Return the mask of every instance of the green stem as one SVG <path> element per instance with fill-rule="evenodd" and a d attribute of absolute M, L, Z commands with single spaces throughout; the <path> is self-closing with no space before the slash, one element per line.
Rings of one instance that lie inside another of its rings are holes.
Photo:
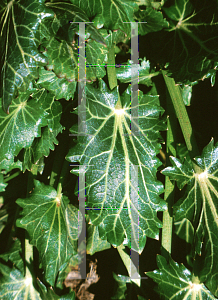
<path fill-rule="evenodd" d="M 20 171 L 17 172 L 4 179 L 4 183 L 8 182 L 9 181 L 18 176 L 20 176 L 18 175 L 22 172 Z"/>
<path fill-rule="evenodd" d="M 61 176 L 60 174 L 59 181 L 57 187 L 57 194 L 59 195 L 61 194 L 64 180 L 64 178 L 65 180 L 70 168 L 69 167 L 69 163 L 65 158 L 61 172 Z"/>
<path fill-rule="evenodd" d="M 60 178 L 59 174 L 61 174 L 63 164 L 66 162 L 65 157 L 67 153 L 69 144 L 66 145 L 66 141 L 67 141 L 69 137 L 67 139 L 66 136 L 67 132 L 66 134 L 65 132 L 61 134 L 59 140 L 59 144 L 56 150 L 56 152 L 55 156 L 52 170 L 49 184 L 55 188 L 56 189 L 57 189 Z M 69 161 L 68 164 L 69 166 Z"/>
<path fill-rule="evenodd" d="M 117 88 L 117 79 L 116 75 L 115 60 L 115 45 L 113 44 L 110 49 L 108 55 L 108 63 L 107 70 L 109 85 L 110 89 L 113 90 L 116 86 Z"/>
<path fill-rule="evenodd" d="M 172 208 L 174 201 L 174 195 L 175 183 L 170 181 L 169 177 L 167 175 L 165 178 L 165 191 L 164 198 L 167 202 L 168 206 L 168 210 L 163 212 L 163 218 L 162 241 L 162 255 L 167 259 L 171 252 L 172 236 L 172 229 L 173 221 L 172 212 Z M 169 155 L 176 156 L 176 143 L 175 138 L 177 135 L 177 121 L 174 109 L 171 104 L 171 100 L 168 91 L 167 94 L 167 113 L 168 117 L 167 122 L 167 130 L 166 153 L 166 162 L 169 166 Z"/>
<path fill-rule="evenodd" d="M 189 119 L 183 99 L 180 91 L 180 87 L 175 85 L 175 83 L 174 79 L 167 76 L 167 72 L 166 71 L 162 71 L 163 77 L 164 79 L 170 95 L 174 108 L 182 131 L 186 144 L 188 150 L 191 158 L 193 159 L 194 157 L 199 155 L 199 152 L 197 144 L 194 136 L 192 127 Z M 196 173 L 201 173 L 202 171 L 195 163 L 193 160 L 193 167 Z"/>
<path fill-rule="evenodd" d="M 162 239 L 162 255 L 165 256 L 166 260 L 168 257 L 168 253 L 171 254 L 172 236 L 172 232 L 173 218 L 171 213 L 170 212 L 171 208 L 172 210 L 172 206 L 174 198 L 174 183 L 171 182 L 168 176 L 166 176 L 165 181 L 165 191 L 164 198 L 167 202 L 168 203 L 168 207 L 167 211 L 164 211 L 163 214 L 163 220 Z"/>

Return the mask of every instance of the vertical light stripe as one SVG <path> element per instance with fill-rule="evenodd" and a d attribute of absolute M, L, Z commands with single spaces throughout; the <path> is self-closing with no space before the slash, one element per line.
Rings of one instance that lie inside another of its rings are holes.
<path fill-rule="evenodd" d="M 131 256 L 130 271 L 130 275 L 131 279 L 140 279 L 139 272 L 139 226 L 138 222 L 139 218 L 138 211 L 138 166 L 136 165 L 131 165 L 131 194 L 130 192 L 131 198 L 131 214 L 132 218 L 131 225 Z"/>
<path fill-rule="evenodd" d="M 79 25 L 79 32 L 78 47 L 79 51 L 78 76 L 78 135 L 80 136 L 86 134 L 86 95 L 85 91 L 86 83 L 86 77 L 85 62 L 86 64 L 85 55 L 85 22 L 81 22 Z M 80 266 L 80 271 L 82 279 L 86 279 L 86 233 L 85 210 L 85 167 L 80 164 L 79 171 L 79 210 L 82 214 L 82 231 L 79 237 L 78 243 L 78 247 L 84 244 L 85 246 L 85 250 L 83 256 L 82 262 Z"/>
<path fill-rule="evenodd" d="M 86 95 L 85 91 L 86 85 L 86 70 L 85 65 L 86 61 L 85 54 L 85 24 L 86 23 L 83 22 L 79 23 L 79 34 L 78 45 L 79 53 L 78 74 L 78 135 L 85 135 L 86 129 Z"/>
<path fill-rule="evenodd" d="M 80 271 L 82 279 L 86 279 L 86 231 L 85 212 L 85 170 L 85 166 L 81 165 L 79 167 L 79 211 L 81 212 L 82 216 L 82 230 L 80 235 L 78 238 L 78 247 L 81 246 L 85 246 L 85 250 L 83 254 L 82 262 L 80 265 Z M 78 216 L 78 227 L 80 223 L 79 216 L 78 214 Z"/>
<path fill-rule="evenodd" d="M 131 58 L 132 62 L 131 67 L 131 134 L 136 135 L 138 135 L 138 85 L 139 72 L 138 67 L 139 58 L 138 31 L 138 23 L 136 22 L 131 22 Z"/>
<path fill-rule="evenodd" d="M 131 229 L 131 265 L 130 263 L 131 268 L 130 275 L 131 279 L 140 279 L 139 272 L 139 229 L 138 218 L 139 220 L 138 211 L 138 166 L 133 165 L 131 168 L 131 214 L 132 218 Z M 131 62 L 132 60 L 131 69 L 131 134 L 136 136 L 139 134 L 138 129 L 138 82 L 139 74 L 138 68 L 139 56 L 138 33 L 138 22 L 131 22 Z M 137 272 L 133 272 L 133 264 L 136 268 Z"/>

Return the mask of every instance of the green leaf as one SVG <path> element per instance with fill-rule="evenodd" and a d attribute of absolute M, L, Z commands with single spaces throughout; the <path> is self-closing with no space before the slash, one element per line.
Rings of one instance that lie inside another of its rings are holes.
<path fill-rule="evenodd" d="M 1 288 L 0 291 L 0 298 L 6 300 L 16 299 L 19 300 L 24 300 L 22 299 L 30 300 L 34 299 L 35 300 L 41 300 L 41 298 L 39 292 L 34 288 L 32 277 L 23 277 L 23 276 L 19 270 L 15 268 L 11 269 L 7 266 L 0 264 L 0 271 L 3 275 L 0 279 Z"/>
<path fill-rule="evenodd" d="M 75 300 L 75 294 L 73 291 L 66 295 L 59 296 L 54 293 L 53 289 L 47 289 L 43 283 L 37 278 L 36 281 L 34 278 L 34 286 L 32 277 L 24 277 L 20 271 L 15 268 L 11 269 L 7 266 L 0 264 L 0 270 L 3 276 L 1 277 L 0 282 L 1 285 L 0 294 L 1 299 L 6 300 L 12 300 L 10 299 L 24 300 L 22 299 L 31 300 Z M 40 294 L 35 288 L 35 284 L 41 290 Z"/>
<path fill-rule="evenodd" d="M 41 138 L 37 139 L 34 140 L 32 146 L 24 150 L 23 163 L 23 171 L 27 170 L 31 171 L 34 164 L 39 164 L 39 171 L 42 172 L 44 168 L 43 155 L 47 157 L 49 156 L 50 150 L 54 150 L 54 144 L 58 144 L 57 140 L 54 136 L 49 130 L 48 127 L 47 127 L 42 130 L 42 134 Z"/>
<path fill-rule="evenodd" d="M 25 169 L 31 170 L 33 165 L 34 164 L 39 161 L 39 159 L 43 156 L 48 157 L 50 150 L 54 150 L 55 149 L 54 144 L 58 145 L 58 141 L 55 137 L 53 133 L 49 131 L 48 127 L 47 127 L 42 130 L 42 133 L 41 138 L 35 139 L 32 145 L 24 151 L 23 166 L 23 171 L 27 170 Z"/>
<path fill-rule="evenodd" d="M 217 237 L 216 233 L 218 229 L 218 222 L 217 224 L 218 217 L 217 194 L 218 187 L 217 183 L 218 181 L 217 177 L 218 171 L 218 144 L 214 145 L 214 141 L 212 140 L 203 150 L 201 157 L 195 158 L 196 163 L 202 170 L 202 172 L 198 174 L 194 173 L 190 165 L 181 165 L 178 160 L 174 158 L 172 158 L 173 167 L 169 167 L 162 171 L 163 174 L 170 176 L 170 178 L 178 180 L 180 188 L 187 183 L 186 193 L 183 198 L 178 201 L 174 207 L 175 215 L 175 222 L 178 222 L 186 218 L 191 221 L 196 231 L 195 236 L 195 248 L 198 254 L 201 254 L 202 242 L 204 238 L 203 250 L 205 254 L 204 265 L 200 275 L 201 275 L 200 279 L 207 282 L 206 283 L 211 292 L 218 296 L 217 289 L 218 271 L 217 262 L 218 258 L 217 241 Z"/>
<path fill-rule="evenodd" d="M 44 54 L 48 59 L 47 71 L 53 70 L 56 75 L 60 78 L 64 78 L 70 82 L 78 80 L 78 48 L 72 46 L 68 44 L 65 40 L 60 42 L 54 37 L 49 40 L 42 43 L 45 48 Z M 86 76 L 87 80 L 92 81 L 96 80 L 96 76 L 102 78 L 106 74 L 105 71 L 104 64 L 107 60 L 107 51 L 103 45 L 98 43 L 93 40 L 88 43 L 86 49 L 86 63 L 90 65 L 86 70 Z M 73 98 L 73 93 L 69 96 Z M 82 59 L 81 54 L 79 59 Z M 82 58 L 85 60 L 85 57 Z"/>
<path fill-rule="evenodd" d="M 188 243 L 193 243 L 194 235 L 194 228 L 192 224 L 189 220 L 184 218 L 185 219 L 179 220 L 181 221 L 174 222 L 175 229 L 175 233 L 181 238 L 183 239 Z"/>
<path fill-rule="evenodd" d="M 0 165 L 0 171 L 1 169 L 4 174 L 5 174 L 9 172 L 14 169 L 18 169 L 22 170 L 22 165 L 21 161 L 17 160 L 19 161 L 14 162 L 14 158 L 13 157 L 10 159 L 5 159 L 1 160 Z"/>
<path fill-rule="evenodd" d="M 55 1 L 51 2 L 48 2 L 45 4 L 55 12 L 55 16 L 59 22 L 59 26 L 61 25 L 62 29 L 61 27 L 58 33 L 56 29 L 56 33 L 57 33 L 59 38 L 64 39 L 72 44 L 74 37 L 75 34 L 79 35 L 79 25 L 73 22 L 86 22 L 86 33 L 84 37 L 86 40 L 90 35 L 90 38 L 95 40 L 97 42 L 102 44 L 106 46 L 104 39 L 100 33 L 97 28 L 100 28 L 104 26 L 99 26 L 96 28 L 90 21 L 86 13 L 87 9 L 83 10 L 82 10 L 77 6 L 66 2 Z"/>
<path fill-rule="evenodd" d="M 143 23 L 139 23 L 139 34 L 142 35 L 146 35 L 147 33 L 159 31 L 163 29 L 163 28 L 167 28 L 169 27 L 169 23 L 163 17 L 163 16 L 162 12 L 156 10 L 151 7 L 147 7 L 146 10 L 139 10 L 135 13 L 136 19 L 137 20 L 140 22 L 145 22 Z"/>
<path fill-rule="evenodd" d="M 1 109 L 0 112 L 0 162 L 4 159 L 10 160 L 19 153 L 20 149 L 29 147 L 32 143 L 35 137 L 39 137 L 41 133 L 41 127 L 46 126 L 47 122 L 46 117 L 48 115 L 47 112 L 42 109 L 40 104 L 34 99 L 29 100 L 31 92 L 27 91 L 21 94 L 15 99 L 13 101 L 11 105 L 11 111 L 10 115 L 6 115 Z"/>
<path fill-rule="evenodd" d="M 120 29 L 127 33 L 128 36 L 130 36 L 131 29 L 130 24 L 125 24 L 125 22 L 134 22 L 134 12 L 138 10 L 138 6 L 135 1 L 131 0 L 102 0 L 104 1 L 98 0 L 87 0 L 86 2 L 78 0 L 69 0 L 74 4 L 84 10 L 89 18 L 93 18 L 94 16 L 93 22 L 98 25 L 100 19 L 101 26 L 112 30 L 116 29 Z"/>
<path fill-rule="evenodd" d="M 52 290 L 54 289 L 48 288 L 48 291 L 45 285 L 38 279 L 37 278 L 37 283 L 41 291 L 41 294 L 42 300 L 75 300 L 76 296 L 75 297 L 75 292 L 73 291 L 65 295 L 59 296 Z"/>
<path fill-rule="evenodd" d="M 134 76 L 138 76 L 139 73 L 139 83 L 138 81 L 138 77 L 136 77 L 137 83 L 144 84 L 148 86 L 151 86 L 152 84 L 151 78 L 155 76 L 159 75 L 159 72 L 150 71 L 150 63 L 148 60 L 147 62 L 145 58 L 142 60 L 141 58 L 141 63 L 139 66 L 134 64 L 133 63 L 131 60 L 127 60 L 129 61 L 125 64 L 121 64 L 118 68 L 116 68 L 117 79 L 118 79 L 122 82 L 127 83 L 131 82 L 133 85 L 135 83 L 134 80 L 131 81 L 132 69 L 131 71 L 132 66 L 137 66 L 137 72 L 135 68 L 135 70 L 133 73 Z"/>
<path fill-rule="evenodd" d="M 60 21 L 54 13 L 54 18 L 52 20 L 47 18 L 43 20 L 44 21 L 40 23 L 39 29 L 41 40 L 50 38 L 51 37 L 56 35 L 61 26 L 62 25 Z M 47 7 L 48 2 L 46 2 L 45 4 Z M 39 48 L 41 51 L 41 44 Z"/>
<path fill-rule="evenodd" d="M 4 183 L 4 179 L 3 174 L 0 174 L 0 192 L 1 192 L 5 191 L 6 185 L 7 187 L 7 183 Z"/>
<path fill-rule="evenodd" d="M 86 115 L 86 136 L 78 136 L 78 141 L 76 146 L 70 149 L 66 159 L 72 162 L 78 162 L 86 167 L 87 208 L 95 208 L 88 211 L 92 224 L 99 227 L 99 234 L 102 239 L 107 239 L 112 245 L 119 246 L 126 238 L 126 242 L 131 249 L 131 238 L 138 245 L 138 239 L 137 235 L 131 235 L 131 227 L 134 233 L 138 232 L 138 223 L 139 225 L 139 245 L 135 250 L 141 253 L 144 247 L 146 240 L 146 236 L 158 239 L 159 230 L 161 223 L 156 214 L 157 211 L 162 211 L 166 209 L 166 205 L 165 201 L 161 200 L 158 195 L 163 192 L 163 187 L 161 183 L 156 180 L 156 174 L 157 168 L 161 163 L 156 156 L 160 148 L 159 142 L 161 138 L 159 131 L 165 129 L 164 120 L 159 118 L 163 110 L 158 104 L 158 96 L 144 95 L 139 91 L 139 101 L 138 136 L 131 135 L 130 126 L 130 86 L 124 93 L 118 103 L 119 94 L 117 88 L 110 92 L 104 82 L 100 81 L 101 90 L 88 86 L 86 88 L 86 104 L 87 108 Z M 133 188 L 133 180 L 131 173 L 133 165 L 139 166 L 138 171 L 138 191 L 139 222 L 134 223 L 133 218 L 133 213 L 136 208 L 134 203 L 131 199 L 131 192 Z M 73 126 L 70 132 L 77 134 L 77 126 Z M 79 170 L 76 169 L 71 171 L 78 174 Z"/>
<path fill-rule="evenodd" d="M 64 78 L 58 78 L 55 74 L 55 73 L 51 71 L 47 71 L 40 67 L 39 72 L 39 79 L 36 84 L 40 84 L 40 86 L 47 89 L 47 90 L 55 95 L 55 99 L 60 100 L 58 99 L 64 98 L 68 100 L 73 97 L 74 93 L 75 92 L 77 83 L 75 82 L 69 82 Z"/>
<path fill-rule="evenodd" d="M 161 7 L 167 0 L 162 0 L 158 2 L 150 0 L 137 0 L 136 3 L 140 6 L 144 6 L 153 7 L 155 9 L 160 9 Z"/>
<path fill-rule="evenodd" d="M 186 85 L 183 87 L 181 87 L 181 91 L 183 99 L 184 102 L 186 106 L 190 106 L 192 94 L 192 86 Z"/>
<path fill-rule="evenodd" d="M 83 240 L 83 242 L 81 242 L 77 250 L 77 254 L 71 257 L 71 259 L 61 267 L 60 271 L 59 271 L 56 283 L 56 287 L 61 288 L 63 288 L 63 283 L 68 276 L 68 275 L 72 270 L 72 268 L 76 268 L 81 264 L 84 259 L 84 253 L 86 250 L 86 244 Z"/>
<path fill-rule="evenodd" d="M 118 286 L 115 294 L 112 298 L 111 296 L 111 299 L 119 300 L 117 299 L 126 299 L 126 297 L 127 285 L 126 287 L 127 282 L 123 281 L 120 277 L 121 276 L 116 275 L 113 271 L 113 277 L 116 281 L 118 284 Z"/>
<path fill-rule="evenodd" d="M 100 239 L 99 234 L 98 228 L 97 226 L 89 225 L 88 228 L 88 236 L 86 248 L 87 254 L 93 255 L 94 253 L 105 250 L 111 248 L 111 244 L 109 243 L 105 240 Z"/>
<path fill-rule="evenodd" d="M 30 236 L 30 243 L 37 247 L 45 273 L 46 280 L 52 285 L 54 285 L 56 276 L 61 266 L 70 259 L 72 255 L 76 253 L 76 248 L 78 236 L 78 210 L 73 206 L 68 204 L 69 200 L 64 196 L 58 195 L 55 189 L 50 186 L 47 186 L 35 180 L 35 188 L 31 196 L 27 199 L 19 199 L 16 201 L 18 205 L 24 208 L 22 214 L 23 218 L 18 220 L 17 221 L 17 226 L 26 229 Z M 81 229 L 81 223 L 80 225 L 80 231 Z"/>
<path fill-rule="evenodd" d="M 182 163 L 183 163 L 186 159 L 191 166 L 192 162 L 192 161 L 190 157 L 189 152 L 187 148 L 186 144 L 180 143 L 176 145 L 176 152 L 178 157 Z"/>
<path fill-rule="evenodd" d="M 19 1 L 1 1 L 0 8 L 0 34 L 1 38 L 0 49 L 1 61 L 0 65 L 1 73 L 1 97 L 3 97 L 3 109 L 9 113 L 9 106 L 16 95 L 18 90 L 24 91 L 28 88 L 29 82 L 33 79 L 38 77 L 37 69 L 39 65 L 46 65 L 47 61 L 45 56 L 38 51 L 38 47 L 40 43 L 40 38 L 39 25 L 47 18 L 53 18 L 53 14 L 51 10 L 47 9 L 44 5 L 45 0 L 23 0 Z"/>
<path fill-rule="evenodd" d="M 52 71 L 60 78 L 65 78 L 68 82 L 72 82 L 78 79 L 78 39 L 76 39 L 75 34 L 79 34 L 79 25 L 72 22 L 88 22 L 86 28 L 86 34 L 84 38 L 90 37 L 91 39 L 86 45 L 86 57 L 83 57 L 87 64 L 86 77 L 87 81 L 94 81 L 98 77 L 102 78 L 106 74 L 104 66 L 107 60 L 107 49 L 105 48 L 107 45 L 100 30 L 97 30 L 95 26 L 91 24 L 89 19 L 85 12 L 87 12 L 87 9 L 83 10 L 72 4 L 64 2 L 57 1 L 50 3 L 45 3 L 49 8 L 53 9 L 62 27 L 57 32 L 56 36 L 51 35 L 51 39 L 44 39 L 42 45 L 46 50 L 42 52 L 48 59 L 47 70 Z M 105 28 L 102 32 L 106 32 Z M 80 59 L 82 59 L 80 52 Z"/>
<path fill-rule="evenodd" d="M 167 63 L 169 72 L 170 71 L 176 82 L 179 82 L 189 84 L 197 80 L 207 78 L 205 77 L 213 76 L 214 72 L 213 71 L 217 68 L 218 56 L 218 10 L 217 1 L 213 0 L 209 2 L 206 0 L 198 1 L 180 0 L 170 1 L 172 0 L 166 2 L 162 9 L 169 24 L 169 29 L 165 29 L 151 35 L 150 35 L 148 43 L 152 47 L 149 49 L 151 56 L 145 55 L 155 61 L 162 64 L 163 68 Z"/>
<path fill-rule="evenodd" d="M 63 127 L 60 123 L 61 118 L 62 114 L 62 108 L 61 104 L 57 101 L 55 101 L 55 99 L 52 94 L 49 93 L 43 88 L 32 94 L 32 97 L 37 100 L 40 104 L 42 108 L 47 114 L 48 129 L 54 136 L 55 138 L 58 134 L 58 133 L 62 131 Z"/>
<path fill-rule="evenodd" d="M 140 287 L 141 285 L 141 277 L 136 267 L 133 263 L 130 256 L 126 253 L 124 245 L 123 244 L 119 246 L 118 245 L 117 249 L 122 260 L 127 270 L 130 277 L 130 280 L 134 282 L 134 283 Z M 131 278 L 132 276 L 133 278 L 133 279 Z"/>
<path fill-rule="evenodd" d="M 159 255 L 158 254 L 157 259 L 158 269 L 152 272 L 146 272 L 146 274 L 156 282 L 158 283 L 159 292 L 165 299 L 186 300 L 188 299 L 193 300 L 197 300 L 202 299 L 209 300 L 216 299 L 212 294 L 205 286 L 205 285 L 199 282 L 195 277 L 195 281 L 191 273 L 183 264 L 179 264 L 175 262 L 170 258 L 169 265 L 165 258 Z"/>
<path fill-rule="evenodd" d="M 174 180 L 177 180 L 177 184 L 180 190 L 187 184 L 189 184 L 191 185 L 194 178 L 194 171 L 191 164 L 185 159 L 183 165 L 180 160 L 176 158 L 171 156 L 170 159 L 170 160 L 173 165 L 173 167 L 168 167 L 161 171 L 161 173 L 169 177 Z"/>
<path fill-rule="evenodd" d="M 61 104 L 57 101 L 55 101 L 53 95 L 47 93 L 45 89 L 42 89 L 32 94 L 33 99 L 36 99 L 38 103 L 40 103 L 41 108 L 47 113 L 47 122 L 48 127 L 42 128 L 41 137 L 35 139 L 30 147 L 24 149 L 23 160 L 23 172 L 26 169 L 31 170 L 33 164 L 40 160 L 43 156 L 49 156 L 50 150 L 54 150 L 54 144 L 57 145 L 58 141 L 56 138 L 59 133 L 63 131 L 63 127 L 60 123 L 62 108 Z"/>
<path fill-rule="evenodd" d="M 0 257 L 6 261 L 6 263 L 9 259 L 12 262 L 21 273 L 22 274 L 24 275 L 24 265 L 23 260 L 21 256 L 22 251 L 21 244 L 20 240 L 16 239 L 13 243 L 10 249 L 10 250 L 5 253 L 0 255 Z"/>

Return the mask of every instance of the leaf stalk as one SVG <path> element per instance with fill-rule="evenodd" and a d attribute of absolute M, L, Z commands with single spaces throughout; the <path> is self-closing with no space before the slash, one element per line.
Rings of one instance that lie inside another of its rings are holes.
<path fill-rule="evenodd" d="M 187 111 L 181 94 L 179 86 L 176 86 L 175 83 L 174 79 L 167 76 L 167 72 L 166 71 L 162 71 L 163 77 L 164 79 L 170 95 L 175 111 L 177 117 L 184 137 L 186 144 L 187 148 L 192 159 L 200 154 L 199 151 L 193 132 L 193 131 Z M 202 171 L 200 167 L 196 165 L 197 164 L 193 161 L 192 160 L 194 171 L 197 173 L 201 173 Z"/>
<path fill-rule="evenodd" d="M 117 85 L 116 67 L 115 66 L 115 46 L 113 43 L 109 51 L 108 56 L 108 63 L 107 70 L 109 85 L 110 89 L 113 90 Z"/>
<path fill-rule="evenodd" d="M 171 255 L 172 234 L 173 216 L 172 207 L 174 202 L 174 198 L 175 182 L 170 181 L 169 177 L 167 175 L 165 178 L 165 189 L 164 198 L 167 202 L 168 206 L 168 210 L 163 212 L 163 217 L 162 240 L 162 257 L 163 255 L 167 260 L 170 253 Z M 168 117 L 167 122 L 167 130 L 166 153 L 166 160 L 167 166 L 169 163 L 169 156 L 171 155 L 176 156 L 176 143 L 175 139 L 177 134 L 177 121 L 174 108 L 171 104 L 171 98 L 167 90 L 166 100 L 167 98 L 167 113 Z"/>

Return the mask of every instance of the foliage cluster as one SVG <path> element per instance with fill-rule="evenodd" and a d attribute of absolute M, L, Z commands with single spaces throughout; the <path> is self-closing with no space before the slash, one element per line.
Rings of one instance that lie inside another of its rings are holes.
<path fill-rule="evenodd" d="M 215 82 L 218 57 L 218 0 L 163 0 L 159 2 L 148 0 L 50 0 L 0 0 L 0 49 L 1 63 L 0 97 L 2 104 L 0 111 L 0 237 L 1 241 L 0 258 L 0 299 L 85 299 L 92 297 L 86 289 L 99 280 L 92 262 L 89 276 L 79 289 L 66 289 L 66 279 L 83 259 L 83 247 L 77 243 L 82 230 L 83 218 L 86 218 L 86 253 L 91 257 L 101 252 L 117 250 L 119 261 L 126 269 L 113 274 L 115 284 L 111 299 L 179 299 L 218 299 L 218 289 L 218 150 L 216 126 L 217 90 Z M 82 59 L 86 61 L 85 112 L 78 104 L 81 71 L 78 66 Z M 137 22 L 139 41 L 139 64 L 131 60 L 131 27 Z M 85 176 L 86 206 L 86 216 L 81 213 L 78 202 L 78 177 Z M 141 258 L 139 268 L 131 263 L 130 250 L 143 255 L 147 253 L 145 260 L 158 253 L 157 259 L 149 269 Z M 206 119 L 206 111 L 190 112 L 196 101 L 204 104 L 206 109 L 212 108 L 208 126 Z M 138 103 L 135 108 L 131 100 L 133 78 L 139 82 Z M 85 114 L 85 134 L 79 134 L 78 119 L 81 113 Z M 85 57 L 80 57 L 80 41 L 84 37 L 86 41 Z M 85 37 L 81 36 L 79 23 L 85 23 Z M 96 293 L 96 299 L 106 299 L 99 289 Z M 203 79 L 208 89 L 200 94 Z M 177 241 L 181 246 L 179 254 L 174 252 Z M 138 273 L 138 279 L 132 279 L 131 269 Z M 133 109 L 137 109 L 137 121 L 132 117 Z M 152 246 L 153 241 L 158 243 L 159 250 Z M 138 135 L 133 133 L 133 125 L 137 128 Z M 202 134 L 204 127 L 208 129 L 207 135 Z"/>

